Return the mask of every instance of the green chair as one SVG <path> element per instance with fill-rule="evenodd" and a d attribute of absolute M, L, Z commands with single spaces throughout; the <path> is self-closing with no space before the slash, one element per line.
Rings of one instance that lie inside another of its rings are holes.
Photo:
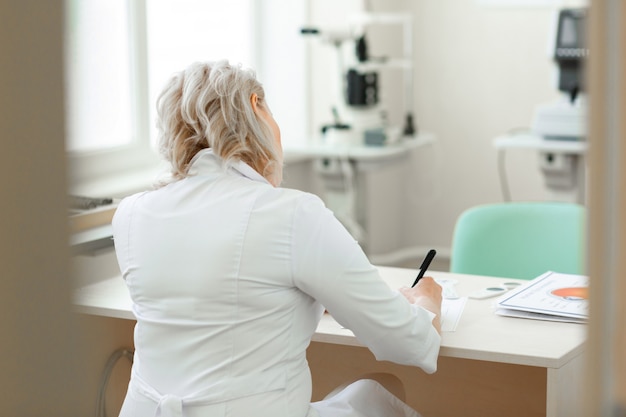
<path fill-rule="evenodd" d="M 586 210 L 583 206 L 571 203 L 545 202 L 514 202 L 479 206 L 468 209 L 460 215 L 455 226 L 452 243 L 450 272 L 524 279 L 532 279 L 547 271 L 577 274 L 584 274 Z"/>

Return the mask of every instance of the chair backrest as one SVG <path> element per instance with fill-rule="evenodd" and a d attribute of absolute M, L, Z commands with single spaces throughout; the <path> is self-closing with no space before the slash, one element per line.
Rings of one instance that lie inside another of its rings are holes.
<path fill-rule="evenodd" d="M 460 215 L 455 226 L 452 243 L 450 272 L 524 279 L 532 279 L 547 271 L 577 274 L 584 274 L 586 212 L 583 206 L 571 203 L 547 202 L 515 202 L 479 206 L 468 209 Z"/>

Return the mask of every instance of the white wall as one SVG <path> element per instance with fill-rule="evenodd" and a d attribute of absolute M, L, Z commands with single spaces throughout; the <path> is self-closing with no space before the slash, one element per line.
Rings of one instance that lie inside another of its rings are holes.
<path fill-rule="evenodd" d="M 413 163 L 407 173 L 412 179 L 405 190 L 405 220 L 407 225 L 403 239 L 407 247 L 449 249 L 454 223 L 461 211 L 476 204 L 502 201 L 496 161 L 497 155 L 492 143 L 494 138 L 512 129 L 529 127 L 535 105 L 556 99 L 558 95 L 554 86 L 555 68 L 548 54 L 548 43 L 554 23 L 555 9 L 546 7 L 524 8 L 490 8 L 475 0 L 445 0 L 385 1 L 369 1 L 374 11 L 411 11 L 414 17 L 415 80 L 414 85 L 415 115 L 418 129 L 435 133 L 438 140 L 434 146 L 423 148 L 414 154 Z M 526 150 L 509 150 L 506 155 L 506 165 L 513 200 L 539 200 L 548 198 L 538 166 L 537 152 Z M 317 48 L 317 59 L 311 61 L 312 103 L 312 127 L 327 122 L 328 92 L 322 87 L 327 85 L 328 66 Z M 335 24 L 352 11 L 348 6 L 338 10 L 330 1 L 311 1 L 312 19 L 320 22 L 326 17 Z M 388 50 L 397 50 L 397 44 L 390 44 Z M 358 9 L 361 2 L 353 2 L 352 7 Z M 390 111 L 400 111 L 392 107 Z"/>
<path fill-rule="evenodd" d="M 461 211 L 473 205 L 502 201 L 497 174 L 496 151 L 492 144 L 493 138 L 513 128 L 529 127 L 534 106 L 556 98 L 557 94 L 553 85 L 554 67 L 547 54 L 547 46 L 554 19 L 554 11 L 549 9 L 497 9 L 480 7 L 476 2 L 464 0 L 421 0 L 414 5 L 418 59 L 416 82 L 417 121 L 422 128 L 433 132 L 440 138 L 438 144 L 429 156 L 426 152 L 418 158 L 418 164 L 430 170 L 433 185 L 424 184 L 422 195 L 432 196 L 428 204 L 422 207 L 423 216 L 417 220 L 416 225 L 423 238 L 434 245 L 449 245 L 454 221 Z M 507 164 L 513 201 L 544 199 L 546 195 L 538 168 L 538 157 L 534 151 L 508 151 Z"/>

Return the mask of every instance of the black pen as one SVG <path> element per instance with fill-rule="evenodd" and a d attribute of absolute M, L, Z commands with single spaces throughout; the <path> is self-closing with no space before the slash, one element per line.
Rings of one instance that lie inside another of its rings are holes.
<path fill-rule="evenodd" d="M 432 261 L 436 254 L 436 251 L 433 249 L 431 249 L 426 256 L 420 267 L 420 270 L 412 286 L 413 287 L 415 286 L 424 275 L 428 267 Z"/>

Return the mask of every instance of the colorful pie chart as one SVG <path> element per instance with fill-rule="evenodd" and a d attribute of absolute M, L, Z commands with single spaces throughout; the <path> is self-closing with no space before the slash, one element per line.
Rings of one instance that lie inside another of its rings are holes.
<path fill-rule="evenodd" d="M 551 294 L 562 299 L 575 301 L 580 300 L 584 300 L 588 299 L 588 287 L 568 287 L 556 289 L 551 291 Z"/>

